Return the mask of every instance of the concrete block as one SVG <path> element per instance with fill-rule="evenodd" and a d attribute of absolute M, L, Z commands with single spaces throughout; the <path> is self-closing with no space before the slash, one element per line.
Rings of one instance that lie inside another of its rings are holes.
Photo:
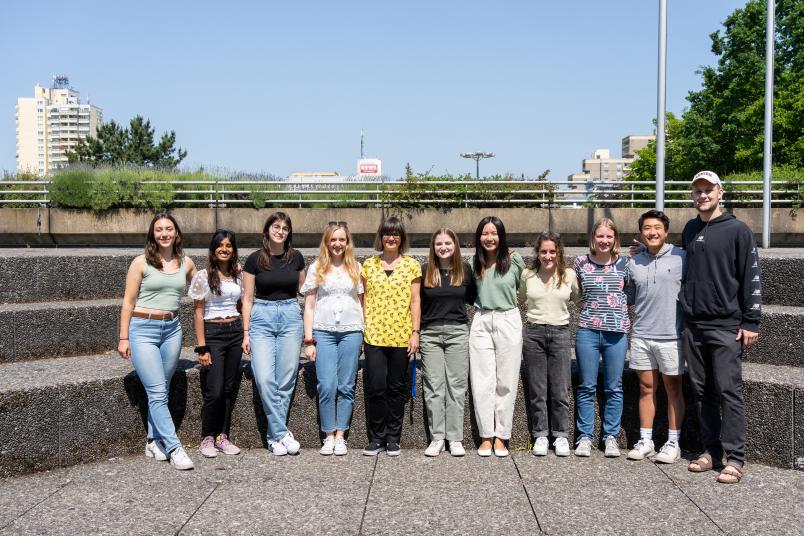
<path fill-rule="evenodd" d="M 48 470 L 60 466 L 59 447 L 59 400 L 52 388 L 32 388 L 0 393 L 0 437 L 4 437 L 0 451 L 0 477 L 4 478 L 13 475 Z"/>
<path fill-rule="evenodd" d="M 801 268 L 804 256 L 800 251 L 788 252 L 780 249 L 773 252 L 766 252 L 760 251 L 760 266 L 762 277 L 763 304 L 784 305 L 798 307 L 804 307 L 804 280 L 801 276 Z"/>
<path fill-rule="evenodd" d="M 760 336 L 754 346 L 744 353 L 744 361 L 799 367 L 804 367 L 804 313 L 804 307 L 798 307 L 774 305 L 764 305 L 760 327 Z"/>

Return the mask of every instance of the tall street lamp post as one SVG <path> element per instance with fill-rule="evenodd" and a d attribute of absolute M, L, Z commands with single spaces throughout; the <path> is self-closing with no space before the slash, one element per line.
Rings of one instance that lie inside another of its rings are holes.
<path fill-rule="evenodd" d="M 464 158 L 473 159 L 476 161 L 476 179 L 479 180 L 479 160 L 487 158 L 493 158 L 496 154 L 489 152 L 466 152 L 459 155 Z"/>

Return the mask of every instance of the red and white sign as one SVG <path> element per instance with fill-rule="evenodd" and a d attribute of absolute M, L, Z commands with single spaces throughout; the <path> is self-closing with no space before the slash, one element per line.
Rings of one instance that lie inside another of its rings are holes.
<path fill-rule="evenodd" d="M 362 159 L 358 161 L 358 175 L 382 175 L 382 167 L 381 160 L 377 159 Z"/>

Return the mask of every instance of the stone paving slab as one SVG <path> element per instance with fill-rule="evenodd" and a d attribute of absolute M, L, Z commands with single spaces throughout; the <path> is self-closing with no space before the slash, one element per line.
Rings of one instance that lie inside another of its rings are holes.
<path fill-rule="evenodd" d="M 522 450 L 505 459 L 480 459 L 472 449 L 463 460 L 444 454 L 434 459 L 425 459 L 421 450 L 403 450 L 401 458 L 365 457 L 355 448 L 345 457 L 321 457 L 315 449 L 305 449 L 297 456 L 275 457 L 263 449 L 245 450 L 241 456 L 203 459 L 194 448 L 189 451 L 196 464 L 195 471 L 177 472 L 167 464 L 136 456 L 0 480 L 0 534 L 191 534 L 217 532 L 231 534 L 431 534 L 534 534 L 541 531 L 551 534 L 611 533 L 616 534 L 715 534 L 724 531 L 737 534 L 801 533 L 800 506 L 804 500 L 804 473 L 750 464 L 740 486 L 716 485 L 716 473 L 690 474 L 684 462 L 662 467 L 648 461 L 606 460 L 597 452 L 589 459 L 548 457 L 536 458 Z"/>
<path fill-rule="evenodd" d="M 701 474 L 688 472 L 686 462 L 670 465 L 654 465 L 674 481 L 676 486 L 727 534 L 804 534 L 804 524 L 802 520 L 804 506 L 804 474 L 798 471 L 780 470 L 757 464 L 747 464 L 742 482 L 737 485 L 725 485 L 716 483 L 717 473 L 713 471 Z"/>
<path fill-rule="evenodd" d="M 627 460 L 624 453 L 620 458 L 605 459 L 600 451 L 593 451 L 592 457 L 584 459 L 575 457 L 559 458 L 551 454 L 545 457 L 535 457 L 528 453 L 517 453 L 514 458 L 543 530 L 549 534 L 586 534 L 595 533 L 626 534 L 711 534 L 719 531 L 717 527 L 683 495 L 675 484 L 650 461 L 638 462 Z"/>

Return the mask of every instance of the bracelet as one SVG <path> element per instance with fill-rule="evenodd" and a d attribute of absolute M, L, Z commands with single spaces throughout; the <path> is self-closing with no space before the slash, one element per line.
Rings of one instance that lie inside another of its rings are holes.
<path fill-rule="evenodd" d="M 309 339 L 304 339 L 303 342 L 304 345 L 310 345 L 314 346 L 317 344 L 317 340 L 315 338 L 311 338 Z"/>
<path fill-rule="evenodd" d="M 194 352 L 199 355 L 205 354 L 210 352 L 210 348 L 207 344 L 202 346 L 197 346 L 194 348 Z"/>
<path fill-rule="evenodd" d="M 120 337 L 119 339 L 120 341 L 125 340 L 129 340 L 129 338 L 124 338 Z"/>
<path fill-rule="evenodd" d="M 418 329 L 413 329 L 412 332 L 414 334 L 420 335 L 421 331 Z"/>

